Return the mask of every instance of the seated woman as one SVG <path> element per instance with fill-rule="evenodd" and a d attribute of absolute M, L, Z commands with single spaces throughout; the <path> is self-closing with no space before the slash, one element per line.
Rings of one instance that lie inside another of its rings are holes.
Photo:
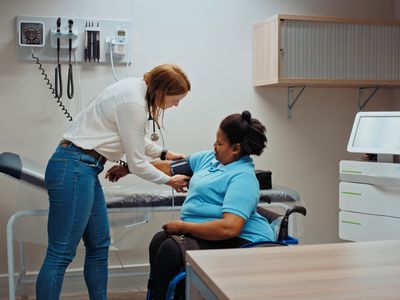
<path fill-rule="evenodd" d="M 251 242 L 268 241 L 274 241 L 273 230 L 265 218 L 258 214 L 256 210 L 260 195 L 259 184 L 256 178 L 253 161 L 250 155 L 260 155 L 266 145 L 265 127 L 256 119 L 252 118 L 250 112 L 245 111 L 240 114 L 233 114 L 226 117 L 221 123 L 217 132 L 213 151 L 198 152 L 189 157 L 190 168 L 194 172 L 189 184 L 187 197 L 181 209 L 181 219 L 172 221 L 163 226 L 163 231 L 157 233 L 153 238 L 149 248 L 151 272 L 150 276 L 149 287 L 152 291 L 152 298 L 164 300 L 169 283 L 176 274 L 185 269 L 184 250 L 236 248 Z M 184 281 L 177 289 L 175 295 L 184 298 Z"/>

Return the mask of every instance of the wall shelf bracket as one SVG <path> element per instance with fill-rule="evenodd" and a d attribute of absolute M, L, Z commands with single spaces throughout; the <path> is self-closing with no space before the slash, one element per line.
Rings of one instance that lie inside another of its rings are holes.
<path fill-rule="evenodd" d="M 375 86 L 377 87 L 361 87 L 359 88 L 358 99 L 358 105 L 359 111 L 362 111 L 366 105 L 368 103 L 378 90 L 379 88 L 379 86 Z M 364 102 L 362 102 L 362 100 L 364 93 L 365 90 L 372 90 L 370 94 L 369 94 Z"/>
<path fill-rule="evenodd" d="M 288 118 L 291 119 L 292 111 L 293 108 L 296 102 L 299 98 L 303 92 L 305 88 L 305 86 L 297 86 L 299 87 L 293 86 L 289 86 L 288 89 Z M 295 96 L 295 88 L 300 88 L 300 90 Z"/>

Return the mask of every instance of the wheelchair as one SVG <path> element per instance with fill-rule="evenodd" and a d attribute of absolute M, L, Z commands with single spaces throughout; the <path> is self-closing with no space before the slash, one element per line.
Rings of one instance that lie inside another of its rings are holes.
<path fill-rule="evenodd" d="M 271 225 L 274 231 L 275 235 L 275 241 L 257 242 L 246 244 L 239 248 L 265 247 L 284 246 L 295 245 L 299 243 L 298 239 L 294 237 L 289 235 L 288 231 L 289 223 L 289 216 L 294 213 L 298 213 L 306 217 L 306 208 L 303 206 L 295 206 L 286 210 L 283 216 L 282 215 L 264 207 L 258 205 L 257 212 L 261 215 L 266 218 Z M 175 300 L 175 291 L 178 284 L 186 279 L 186 274 L 183 270 L 170 281 L 167 291 L 165 300 Z M 152 300 L 152 290 L 148 287 L 146 298 L 146 300 Z"/>

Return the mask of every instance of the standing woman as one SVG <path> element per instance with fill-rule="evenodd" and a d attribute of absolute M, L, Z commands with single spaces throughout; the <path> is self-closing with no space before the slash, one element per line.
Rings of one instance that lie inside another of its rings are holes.
<path fill-rule="evenodd" d="M 118 81 L 105 89 L 80 113 L 69 128 L 49 161 L 46 169 L 45 178 L 49 196 L 48 239 L 47 253 L 36 283 L 36 300 L 52 300 L 59 299 L 65 271 L 75 255 L 77 247 L 82 237 L 86 250 L 84 269 L 84 276 L 90 299 L 107 299 L 108 253 L 110 242 L 109 226 L 105 199 L 98 176 L 107 160 L 119 160 L 125 153 L 128 165 L 113 167 L 114 171 L 106 175 L 113 182 L 114 173 L 119 174 L 118 178 L 131 173 L 151 182 L 168 185 L 179 191 L 185 187 L 187 177 L 182 175 L 168 176 L 151 165 L 146 159 L 145 155 L 155 158 L 174 160 L 182 158 L 184 155 L 165 150 L 146 137 L 146 133 L 149 126 L 148 120 L 152 121 L 153 130 L 156 122 L 165 109 L 178 105 L 190 90 L 190 83 L 184 72 L 177 65 L 163 64 L 144 74 L 143 78 L 129 78 Z"/>

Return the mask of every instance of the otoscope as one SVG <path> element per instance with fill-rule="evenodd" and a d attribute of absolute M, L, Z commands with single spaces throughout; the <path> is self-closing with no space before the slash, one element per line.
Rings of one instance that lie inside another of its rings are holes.
<path fill-rule="evenodd" d="M 73 20 L 70 19 L 68 22 L 69 30 L 69 68 L 68 73 L 67 92 L 68 98 L 71 99 L 73 98 L 74 92 L 73 76 L 71 59 L 72 47 L 72 30 Z"/>
<path fill-rule="evenodd" d="M 61 18 L 59 17 L 56 22 L 57 28 L 57 65 L 55 69 L 55 97 L 59 99 L 61 98 L 63 93 L 62 86 L 61 66 L 59 59 L 60 57 L 60 34 Z"/>

